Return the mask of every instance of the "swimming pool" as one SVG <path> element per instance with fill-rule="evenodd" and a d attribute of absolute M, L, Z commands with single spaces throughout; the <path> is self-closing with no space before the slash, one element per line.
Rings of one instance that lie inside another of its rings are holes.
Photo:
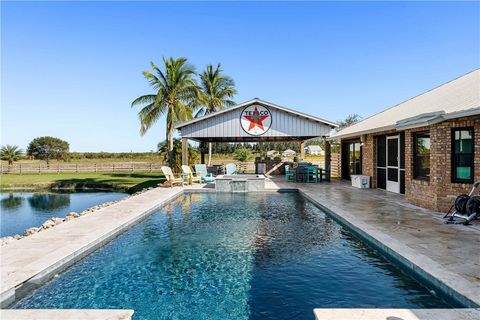
<path fill-rule="evenodd" d="M 296 193 L 219 194 L 209 193 L 184 195 L 70 268 L 16 304 L 13 308 L 127 308 L 136 310 L 133 319 L 312 319 L 314 307 L 356 307 L 443 308 L 453 307 L 450 303 L 439 298 L 366 245 L 308 201 Z"/>

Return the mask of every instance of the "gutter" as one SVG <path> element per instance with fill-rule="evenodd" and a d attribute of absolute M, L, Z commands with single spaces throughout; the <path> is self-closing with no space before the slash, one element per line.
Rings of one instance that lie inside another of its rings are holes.
<path fill-rule="evenodd" d="M 403 119 L 398 121 L 393 125 L 389 125 L 381 127 L 344 134 L 334 135 L 328 138 L 327 137 L 327 141 L 337 141 L 348 138 L 352 138 L 367 134 L 378 133 L 385 131 L 389 131 L 393 130 L 400 131 L 433 125 L 447 120 L 450 120 L 464 117 L 480 115 L 480 107 L 475 108 L 446 114 L 444 113 L 435 118 L 429 119 L 430 120 L 415 123 L 402 125 L 401 123 L 409 119 L 420 118 L 424 116 L 432 115 L 432 113 L 421 114 L 410 118 Z"/>

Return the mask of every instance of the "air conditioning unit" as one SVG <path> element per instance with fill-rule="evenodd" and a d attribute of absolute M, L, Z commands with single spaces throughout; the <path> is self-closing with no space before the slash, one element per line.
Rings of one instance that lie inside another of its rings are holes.
<path fill-rule="evenodd" d="M 363 188 L 370 188 L 370 176 L 360 175 L 351 175 L 351 179 L 352 187 Z"/>

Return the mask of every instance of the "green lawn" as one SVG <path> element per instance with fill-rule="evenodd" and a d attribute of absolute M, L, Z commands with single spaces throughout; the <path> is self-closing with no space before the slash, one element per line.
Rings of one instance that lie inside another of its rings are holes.
<path fill-rule="evenodd" d="M 162 173 L 64 173 L 54 174 L 2 174 L 0 177 L 0 189 L 6 190 L 19 189 L 38 189 L 61 188 L 69 188 L 73 189 L 86 188 L 102 188 L 118 190 L 123 190 L 132 193 L 148 187 L 153 187 L 166 180 Z"/>

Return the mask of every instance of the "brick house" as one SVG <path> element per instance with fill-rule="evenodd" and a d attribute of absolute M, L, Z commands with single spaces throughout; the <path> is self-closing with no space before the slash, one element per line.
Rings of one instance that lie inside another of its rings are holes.
<path fill-rule="evenodd" d="M 438 211 L 447 211 L 458 194 L 469 192 L 474 181 L 480 179 L 480 70 L 478 69 L 363 120 L 332 135 L 331 140 L 341 141 L 341 168 L 343 179 L 350 179 L 351 174 L 363 174 L 371 177 L 371 187 L 404 194 L 407 201 L 416 205 Z"/>

